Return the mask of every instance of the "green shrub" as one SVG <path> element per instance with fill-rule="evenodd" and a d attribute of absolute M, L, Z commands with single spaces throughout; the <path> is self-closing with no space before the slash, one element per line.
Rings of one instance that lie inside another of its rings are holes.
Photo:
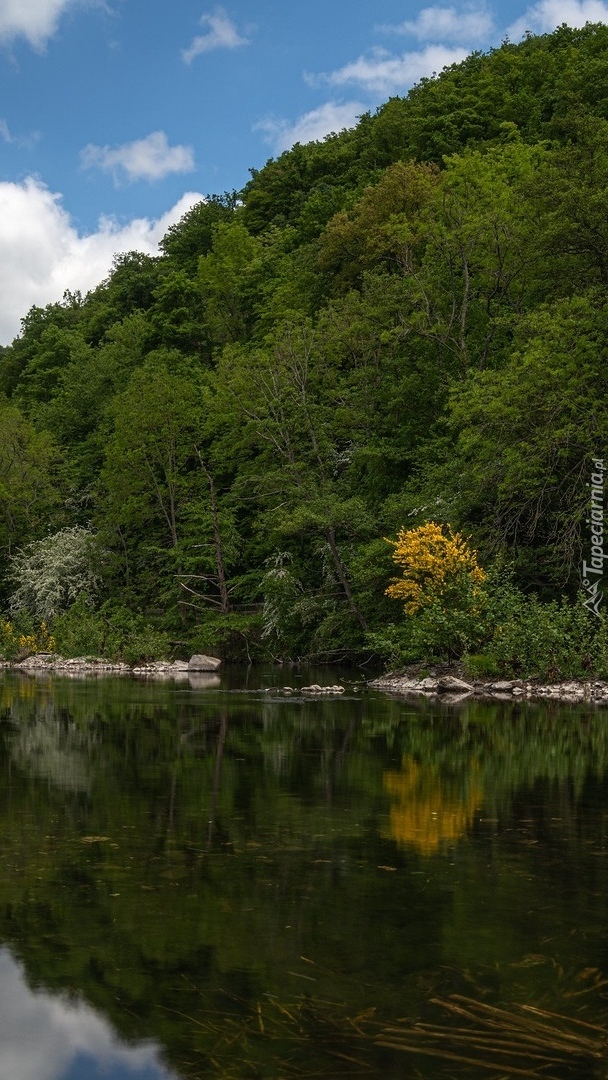
<path fill-rule="evenodd" d="M 583 677 L 606 670 L 608 655 L 606 618 L 590 616 L 581 603 L 574 605 L 566 600 L 544 603 L 533 597 L 523 598 L 510 610 L 504 611 L 495 624 L 486 651 L 494 658 L 500 673 L 555 679 L 567 677 Z"/>
<path fill-rule="evenodd" d="M 502 672 L 495 656 L 484 654 L 467 654 L 463 657 L 464 671 L 465 676 L 472 679 L 482 679 L 491 678 L 501 674 Z"/>
<path fill-rule="evenodd" d="M 64 656 L 99 656 L 132 664 L 141 661 L 149 661 L 168 658 L 170 651 L 169 635 L 146 622 L 144 617 L 125 608 L 107 603 L 97 610 L 91 608 L 85 596 L 81 596 L 67 611 L 56 619 L 53 629 L 57 651 Z"/>
<path fill-rule="evenodd" d="M 608 615 L 602 614 L 599 618 L 585 610 L 581 597 L 574 603 L 567 600 L 543 602 L 535 596 L 527 596 L 513 584 L 511 572 L 499 564 L 488 575 L 482 586 L 477 587 L 473 604 L 452 607 L 441 598 L 411 614 L 398 626 L 391 625 L 367 637 L 368 644 L 392 667 L 414 662 L 463 659 L 468 677 L 536 677 L 547 681 L 567 678 L 608 677 Z"/>
<path fill-rule="evenodd" d="M 408 651 L 407 644 L 407 633 L 404 627 L 389 623 L 383 629 L 369 632 L 365 635 L 365 642 L 367 647 L 372 650 L 375 655 L 390 668 L 398 668 L 407 662 Z"/>
<path fill-rule="evenodd" d="M 120 656 L 123 661 L 130 664 L 164 659 L 168 658 L 170 651 L 170 641 L 167 633 L 143 622 L 138 627 L 134 626 L 130 633 L 122 642 Z"/>
<path fill-rule="evenodd" d="M 266 658 L 268 654 L 266 648 L 260 644 L 260 619 L 257 613 L 243 613 L 233 612 L 226 614 L 211 610 L 204 612 L 197 626 L 188 636 L 187 643 L 192 653 L 209 653 L 231 662 L 250 662 Z"/>
<path fill-rule="evenodd" d="M 56 647 L 54 638 L 45 621 L 37 623 L 25 612 L 21 612 L 15 619 L 0 618 L 0 658 L 9 661 L 13 661 L 38 652 L 54 652 Z"/>

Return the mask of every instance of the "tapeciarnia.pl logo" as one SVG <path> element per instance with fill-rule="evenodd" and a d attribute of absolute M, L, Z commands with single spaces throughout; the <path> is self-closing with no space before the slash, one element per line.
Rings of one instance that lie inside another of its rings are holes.
<path fill-rule="evenodd" d="M 603 596 L 603 588 L 604 560 L 608 558 L 608 554 L 604 554 L 604 480 L 605 468 L 604 459 L 593 459 L 593 470 L 591 476 L 591 483 L 587 485 L 590 489 L 590 500 L 589 517 L 585 520 L 590 527 L 591 541 L 589 562 L 583 560 L 583 579 L 582 584 L 587 595 L 583 606 L 599 617 Z"/>

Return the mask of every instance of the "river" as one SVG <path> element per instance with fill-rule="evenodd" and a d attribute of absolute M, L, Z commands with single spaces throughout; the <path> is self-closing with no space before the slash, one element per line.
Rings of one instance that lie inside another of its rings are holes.
<path fill-rule="evenodd" d="M 310 1077 L 499 1078 L 515 1075 L 580 1079 L 607 1075 L 608 925 L 608 709 L 590 705 L 469 701 L 453 706 L 394 697 L 369 689 L 361 672 L 255 668 L 229 671 L 195 682 L 3 674 L 1 684 L 0 860 L 0 1076 L 15 1080 L 178 1080 Z M 344 684 L 344 695 L 310 698 L 298 689 L 309 682 Z"/>

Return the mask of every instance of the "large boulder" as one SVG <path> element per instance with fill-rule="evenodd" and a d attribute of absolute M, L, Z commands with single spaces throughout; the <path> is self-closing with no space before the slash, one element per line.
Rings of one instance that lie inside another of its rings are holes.
<path fill-rule="evenodd" d="M 212 672 L 217 670 L 221 664 L 221 660 L 216 658 L 200 654 L 193 655 L 188 663 L 188 672 Z"/>
<path fill-rule="evenodd" d="M 473 693 L 474 687 L 470 684 L 454 676 L 448 675 L 444 675 L 437 680 L 437 688 L 440 693 Z"/>

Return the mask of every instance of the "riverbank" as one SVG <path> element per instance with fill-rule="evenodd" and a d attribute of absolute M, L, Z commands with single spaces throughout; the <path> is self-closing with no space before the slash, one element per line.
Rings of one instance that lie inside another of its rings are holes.
<path fill-rule="evenodd" d="M 131 665 L 121 661 L 114 661 L 106 658 L 86 656 L 67 658 L 55 653 L 37 653 L 18 661 L 0 661 L 0 667 L 30 674 L 57 672 L 63 675 L 82 676 L 109 675 L 122 675 L 167 678 L 187 678 L 212 675 L 221 665 L 221 660 L 214 657 L 195 655 L 188 661 L 156 661 Z"/>
<path fill-rule="evenodd" d="M 518 700 L 547 699 L 571 703 L 591 702 L 597 704 L 608 703 L 608 682 L 592 679 L 584 681 L 571 680 L 545 684 L 533 679 L 468 680 L 455 675 L 447 674 L 429 675 L 422 677 L 411 674 L 391 672 L 370 681 L 368 687 L 406 696 L 436 698 L 448 703 L 475 697 L 482 699 Z"/>
<path fill-rule="evenodd" d="M 369 688 L 400 696 L 435 699 L 448 703 L 457 703 L 470 698 L 504 700 L 548 699 L 569 703 L 591 702 L 597 704 L 608 703 L 608 682 L 599 680 L 568 680 L 552 683 L 543 683 L 534 679 L 506 679 L 484 680 L 465 678 L 460 670 L 444 667 L 427 673 L 419 669 L 387 673 L 367 682 Z M 188 661 L 157 661 L 132 665 L 99 657 L 66 658 L 54 653 L 38 653 L 19 661 L 0 661 L 0 668 L 13 670 L 29 675 L 59 674 L 65 677 L 122 676 L 196 681 L 197 685 L 216 686 L 221 682 L 216 673 L 222 662 L 214 657 L 194 656 Z M 304 694 L 344 693 L 344 687 L 335 685 L 323 687 L 315 684 L 298 688 Z M 296 692 L 296 687 L 263 688 L 283 694 Z"/>

